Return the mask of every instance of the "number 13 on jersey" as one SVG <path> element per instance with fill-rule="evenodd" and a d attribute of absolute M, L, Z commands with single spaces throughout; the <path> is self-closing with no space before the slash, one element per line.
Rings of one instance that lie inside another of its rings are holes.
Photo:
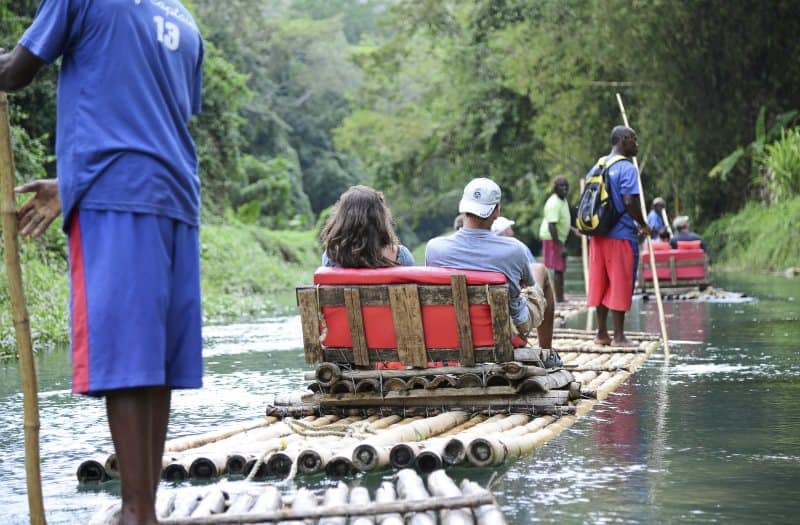
<path fill-rule="evenodd" d="M 160 16 L 154 16 L 153 19 L 155 21 L 157 34 L 157 40 L 163 44 L 169 50 L 174 51 L 178 49 L 180 42 L 180 28 L 174 23 L 169 21 L 165 21 L 164 17 Z"/>

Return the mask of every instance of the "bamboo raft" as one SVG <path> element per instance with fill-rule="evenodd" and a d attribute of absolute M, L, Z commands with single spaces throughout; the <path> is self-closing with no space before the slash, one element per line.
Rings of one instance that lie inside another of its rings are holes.
<path fill-rule="evenodd" d="M 423 525 L 469 525 L 505 525 L 506 521 L 490 492 L 476 483 L 464 479 L 459 487 L 442 469 L 430 473 L 424 481 L 414 470 L 404 469 L 398 472 L 393 481 L 385 481 L 376 489 L 372 499 L 368 488 L 361 486 L 350 486 L 341 482 L 319 494 L 302 487 L 291 497 L 284 498 L 275 486 L 269 485 L 235 493 L 216 486 L 159 492 L 156 507 L 160 525 L 194 525 L 256 523 L 265 523 L 337 525 L 401 525 L 405 523 Z M 89 521 L 90 525 L 116 524 L 120 505 L 115 503 L 98 511 Z"/>
<path fill-rule="evenodd" d="M 309 375 L 312 390 L 276 399 L 267 409 L 264 417 L 205 434 L 168 440 L 163 460 L 162 478 L 172 481 L 246 477 L 253 480 L 282 479 L 325 472 L 331 478 L 342 478 L 358 472 L 412 467 L 423 474 L 454 465 L 490 466 L 502 464 L 528 453 L 559 434 L 629 378 L 661 344 L 656 335 L 638 332 L 627 335 L 640 344 L 636 347 L 597 346 L 593 342 L 593 334 L 580 330 L 560 329 L 555 332 L 554 345 L 565 365 L 556 371 L 542 369 L 528 360 L 471 366 L 396 370 L 350 370 L 325 362 Z M 84 460 L 77 470 L 78 481 L 85 484 L 99 483 L 118 476 L 114 454 Z M 535 357 L 535 349 L 517 349 L 516 357 Z M 334 392 L 335 386 L 347 383 Z"/>
<path fill-rule="evenodd" d="M 567 321 L 583 313 L 587 312 L 589 308 L 586 305 L 586 297 L 574 296 L 564 302 L 556 303 L 555 306 L 555 317 L 554 321 L 556 326 L 564 326 Z"/>

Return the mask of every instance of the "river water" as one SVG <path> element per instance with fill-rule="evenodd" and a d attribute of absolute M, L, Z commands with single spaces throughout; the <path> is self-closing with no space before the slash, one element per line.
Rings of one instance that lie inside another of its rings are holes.
<path fill-rule="evenodd" d="M 795 522 L 800 506 L 800 366 L 800 281 L 776 277 L 726 274 L 716 276 L 716 286 L 746 293 L 754 300 L 729 302 L 673 302 L 664 304 L 670 338 L 697 342 L 673 346 L 668 365 L 663 354 L 655 354 L 639 372 L 587 416 L 529 456 L 500 469 L 455 469 L 451 475 L 490 484 L 511 523 L 658 523 L 677 522 L 710 523 Z M 170 437 L 208 431 L 221 425 L 256 418 L 274 395 L 303 388 L 302 372 L 309 369 L 303 362 L 299 318 L 288 308 L 286 314 L 259 322 L 205 327 L 205 387 L 198 391 L 177 392 L 174 396 Z M 63 349 L 38 356 L 43 488 L 49 524 L 79 524 L 118 494 L 118 484 L 111 482 L 95 487 L 78 487 L 75 471 L 81 460 L 111 451 L 111 443 L 102 402 L 69 394 L 69 353 Z M 22 415 L 22 399 L 16 363 L 0 364 L 0 523 L 27 524 Z M 626 326 L 632 330 L 658 331 L 656 301 L 636 301 Z M 301 486 L 321 487 L 329 482 L 319 477 L 282 483 L 287 494 Z M 373 475 L 355 481 L 374 487 L 384 475 Z M 584 328 L 586 317 L 573 320 L 569 326 Z M 568 290 L 579 286 L 571 280 Z"/>

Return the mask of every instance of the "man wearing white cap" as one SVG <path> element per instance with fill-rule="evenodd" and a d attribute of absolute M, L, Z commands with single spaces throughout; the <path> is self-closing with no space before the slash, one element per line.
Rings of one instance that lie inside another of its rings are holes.
<path fill-rule="evenodd" d="M 501 191 L 498 185 L 490 179 L 476 178 L 466 185 L 459 207 L 459 212 L 464 214 L 463 227 L 453 234 L 432 239 L 427 244 L 425 258 L 427 266 L 500 272 L 506 275 L 509 287 L 509 304 L 512 323 L 524 339 L 533 329 L 537 328 L 539 346 L 544 350 L 545 367 L 561 366 L 561 361 L 555 351 L 551 350 L 554 318 L 554 304 L 552 292 L 545 268 L 541 265 L 528 262 L 522 243 L 515 239 L 493 233 L 492 225 L 500 216 Z"/>
<path fill-rule="evenodd" d="M 670 242 L 672 248 L 677 250 L 679 242 L 694 241 L 700 241 L 701 248 L 706 251 L 706 246 L 701 236 L 696 233 L 689 230 L 689 217 L 684 215 L 676 217 L 673 221 L 673 226 L 675 233 Z"/>
<path fill-rule="evenodd" d="M 532 264 L 536 263 L 536 260 L 528 246 L 514 236 L 514 232 L 512 227 L 515 223 L 515 221 L 510 220 L 506 217 L 500 216 L 492 223 L 491 230 L 495 234 L 507 237 L 516 240 L 524 248 L 528 262 Z"/>

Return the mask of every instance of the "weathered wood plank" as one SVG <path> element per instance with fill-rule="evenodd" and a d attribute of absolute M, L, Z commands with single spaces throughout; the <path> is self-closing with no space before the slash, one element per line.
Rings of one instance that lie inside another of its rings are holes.
<path fill-rule="evenodd" d="M 388 286 L 389 296 L 397 343 L 397 352 L 402 364 L 415 367 L 426 367 L 428 360 L 426 355 L 422 320 L 417 285 L 408 285 Z"/>
<path fill-rule="evenodd" d="M 433 305 L 447 305 L 452 304 L 452 287 L 445 285 L 417 285 L 420 304 L 424 306 Z M 359 288 L 362 306 L 388 306 L 390 303 L 388 287 L 393 285 L 354 285 L 347 288 Z M 344 306 L 344 286 L 323 285 L 319 287 L 319 305 L 324 306 Z M 467 285 L 467 292 L 470 304 L 490 304 L 486 293 L 487 285 Z M 498 289 L 507 289 L 507 285 L 488 285 L 489 290 Z M 299 286 L 297 290 L 315 289 L 315 286 Z"/>
<path fill-rule="evenodd" d="M 305 359 L 308 364 L 318 363 L 322 361 L 322 349 L 320 341 L 319 318 L 319 307 L 315 288 L 298 288 L 296 292 L 297 300 L 301 317 L 302 333 Z"/>
<path fill-rule="evenodd" d="M 323 361 L 341 364 L 354 363 L 353 348 L 343 348 L 327 347 L 322 349 Z M 426 352 L 429 359 L 435 362 L 456 362 L 460 360 L 459 349 L 428 349 Z M 396 362 L 400 359 L 396 349 L 369 349 L 369 359 L 371 364 L 385 362 Z M 525 362 L 536 362 L 541 361 L 541 350 L 537 348 L 513 348 L 514 360 Z M 474 354 L 476 363 L 490 363 L 495 361 L 495 347 L 475 347 Z M 580 350 L 590 352 L 593 350 Z M 597 351 L 606 351 L 601 349 Z"/>
<path fill-rule="evenodd" d="M 547 405 L 566 405 L 569 401 L 569 390 L 552 390 L 548 392 L 523 395 L 517 393 L 513 387 L 478 387 L 459 389 L 439 389 L 434 396 L 431 390 L 410 390 L 386 392 L 382 395 L 371 393 L 362 393 L 327 395 L 309 393 L 301 397 L 303 403 L 319 404 L 321 406 L 351 406 L 355 407 L 382 406 L 398 406 L 465 407 Z"/>
<path fill-rule="evenodd" d="M 474 348 L 472 340 L 471 323 L 469 313 L 469 302 L 467 293 L 466 276 L 462 274 L 451 275 L 451 284 L 459 342 L 459 360 L 462 366 L 474 366 L 475 362 Z"/>
<path fill-rule="evenodd" d="M 513 349 L 511 343 L 510 317 L 509 306 L 509 298 L 508 287 L 489 289 L 489 301 L 493 323 L 493 332 L 496 354 L 496 359 L 499 363 L 513 360 Z"/>
<path fill-rule="evenodd" d="M 344 291 L 345 302 L 347 309 L 348 319 L 353 346 L 353 363 L 357 366 L 370 366 L 370 360 L 366 342 L 359 290 L 356 288 L 347 287 Z"/>

